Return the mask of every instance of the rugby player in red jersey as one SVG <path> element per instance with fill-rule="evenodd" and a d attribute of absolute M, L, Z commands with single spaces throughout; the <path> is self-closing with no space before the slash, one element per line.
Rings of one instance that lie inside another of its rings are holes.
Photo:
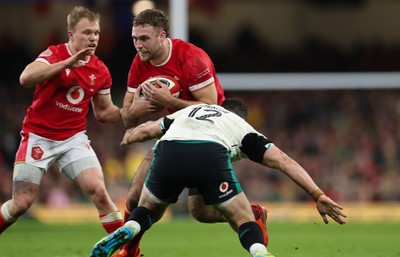
<path fill-rule="evenodd" d="M 124 100 L 122 111 L 123 122 L 128 129 L 141 124 L 141 119 L 153 113 L 158 112 L 166 107 L 170 113 L 179 110 L 191 105 L 203 103 L 221 105 L 225 99 L 224 91 L 217 77 L 213 62 L 204 50 L 192 44 L 179 39 L 169 38 L 169 26 L 168 18 L 161 10 L 149 9 L 140 13 L 134 18 L 132 32 L 133 43 L 137 53 L 131 65 L 128 77 L 128 85 Z M 189 192 L 188 204 L 190 212 L 194 218 L 201 222 L 209 223 L 222 222 L 226 221 L 225 217 L 211 206 L 206 206 L 202 197 L 193 187 Z M 128 196 L 125 213 L 125 221 L 129 216 L 130 212 L 137 206 L 142 189 L 144 181 L 148 173 L 153 153 L 151 149 L 144 159 L 134 177 Z M 148 84 L 142 83 L 152 77 L 156 77 L 161 75 L 173 77 L 179 82 L 181 90 L 179 98 L 172 96 L 166 84 L 160 83 L 160 89 Z M 138 236 L 113 257 L 136 257 L 140 256 L 139 242 L 142 235 Z M 253 205 L 252 208 L 258 224 L 262 229 L 264 237 L 264 243 L 268 245 L 268 238 L 265 225 L 266 215 L 266 209 L 259 205 Z M 139 97 L 138 89 L 145 93 L 147 100 Z"/>
<path fill-rule="evenodd" d="M 20 83 L 23 88 L 35 88 L 32 104 L 28 108 L 22 125 L 20 146 L 16 154 L 15 164 L 13 174 L 13 187 L 12 198 L 0 207 L 0 233 L 4 231 L 29 209 L 37 197 L 41 180 L 52 164 L 56 163 L 63 174 L 80 187 L 82 191 L 94 204 L 97 208 L 101 224 L 109 234 L 123 225 L 122 215 L 107 193 L 101 166 L 86 134 L 87 116 L 90 104 L 92 104 L 94 115 L 99 122 L 112 123 L 121 121 L 120 109 L 113 104 L 110 93 L 110 89 L 112 82 L 109 70 L 94 54 L 99 42 L 100 26 L 100 15 L 82 7 L 75 7 L 69 14 L 67 20 L 69 42 L 50 46 L 35 59 L 32 63 L 28 64 L 20 76 Z"/>

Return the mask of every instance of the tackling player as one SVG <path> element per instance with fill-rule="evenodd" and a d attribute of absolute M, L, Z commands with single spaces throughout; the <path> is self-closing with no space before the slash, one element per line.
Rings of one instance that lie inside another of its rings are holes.
<path fill-rule="evenodd" d="M 247 107 L 240 99 L 226 99 L 222 106 L 202 104 L 190 106 L 156 121 L 149 121 L 127 131 L 121 144 L 128 144 L 161 137 L 157 142 L 155 148 L 155 154 L 149 174 L 144 185 L 144 193 L 140 196 L 139 206 L 132 211 L 128 221 L 124 226 L 108 237 L 100 240 L 93 248 L 91 257 L 105 257 L 109 256 L 124 243 L 128 242 L 139 233 L 147 230 L 160 219 L 169 205 L 175 203 L 184 187 L 196 187 L 204 198 L 207 205 L 213 206 L 223 214 L 237 231 L 241 245 L 254 257 L 272 257 L 263 243 L 263 236 L 260 228 L 256 223 L 249 203 L 235 175 L 232 163 L 244 157 L 268 167 L 279 170 L 285 174 L 304 190 L 315 200 L 317 209 L 325 223 L 329 223 L 327 215 L 340 224 L 344 224 L 346 215 L 342 212 L 343 208 L 324 194 L 318 187 L 308 173 L 295 161 L 278 148 L 273 142 L 257 131 L 249 124 L 245 120 L 247 116 Z"/>
<path fill-rule="evenodd" d="M 20 76 L 20 83 L 23 88 L 35 88 L 32 104 L 28 108 L 22 125 L 20 146 L 16 154 L 15 164 L 13 174 L 13 187 L 12 198 L 0 207 L 0 233 L 4 231 L 28 210 L 38 196 L 39 186 L 44 175 L 53 163 L 57 164 L 61 172 L 80 187 L 82 191 L 94 204 L 97 208 L 101 224 L 109 234 L 123 225 L 122 215 L 107 193 L 105 185 L 101 166 L 85 132 L 89 105 L 92 104 L 94 115 L 99 122 L 113 123 L 121 121 L 120 110 L 111 100 L 110 89 L 112 82 L 108 68 L 94 54 L 99 42 L 100 26 L 100 15 L 82 7 L 75 7 L 67 17 L 68 43 L 50 46 L 35 59 L 32 63 L 28 64 Z"/>

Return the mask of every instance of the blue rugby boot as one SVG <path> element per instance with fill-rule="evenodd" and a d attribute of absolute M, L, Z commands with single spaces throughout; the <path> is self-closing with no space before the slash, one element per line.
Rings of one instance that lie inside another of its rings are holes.
<path fill-rule="evenodd" d="M 113 253 L 114 253 L 121 248 L 120 247 L 124 245 L 133 239 L 133 238 L 137 233 L 135 228 L 127 226 L 125 226 L 118 229 L 110 235 L 103 238 L 95 244 L 91 252 L 91 253 L 90 257 L 111 257 Z"/>

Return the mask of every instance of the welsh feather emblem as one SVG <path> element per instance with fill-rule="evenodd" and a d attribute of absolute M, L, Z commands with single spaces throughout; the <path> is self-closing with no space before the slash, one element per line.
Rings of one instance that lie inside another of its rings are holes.
<path fill-rule="evenodd" d="M 95 82 L 96 76 L 93 74 L 92 74 L 89 76 L 90 82 L 91 80 L 90 84 L 91 88 L 90 86 L 90 91 L 94 91 Z"/>
<path fill-rule="evenodd" d="M 31 153 L 31 157 L 35 160 L 40 160 L 42 157 L 44 152 L 43 151 L 39 146 L 36 146 L 32 147 Z"/>

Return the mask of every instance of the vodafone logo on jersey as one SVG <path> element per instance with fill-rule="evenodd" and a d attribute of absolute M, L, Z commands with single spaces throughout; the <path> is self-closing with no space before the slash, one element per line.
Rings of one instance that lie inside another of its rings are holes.
<path fill-rule="evenodd" d="M 79 86 L 72 86 L 68 91 L 66 96 L 68 101 L 72 104 L 77 104 L 82 101 L 82 100 L 84 97 L 84 90 Z"/>
<path fill-rule="evenodd" d="M 84 110 L 82 108 L 69 105 L 71 104 L 75 105 L 79 103 L 83 100 L 85 94 L 83 89 L 79 86 L 74 86 L 70 88 L 67 93 L 66 96 L 67 99 L 70 104 L 66 103 L 61 103 L 63 102 L 56 101 L 56 106 L 62 109 L 74 112 L 80 113 Z"/>

